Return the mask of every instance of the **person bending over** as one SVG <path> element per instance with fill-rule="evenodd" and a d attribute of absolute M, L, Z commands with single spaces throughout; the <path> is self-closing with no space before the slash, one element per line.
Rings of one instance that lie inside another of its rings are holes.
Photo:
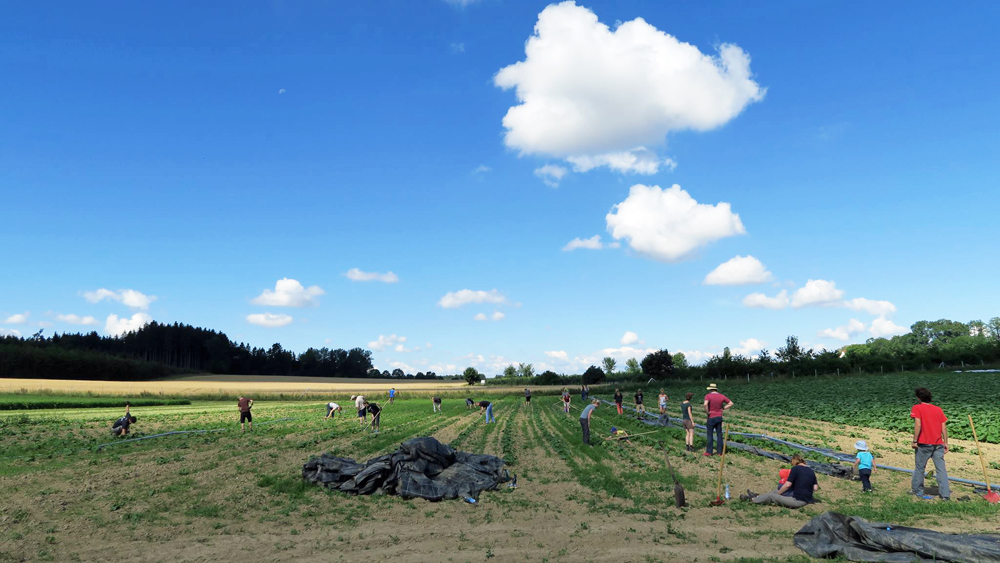
<path fill-rule="evenodd" d="M 376 433 L 380 431 L 380 416 L 382 409 L 377 403 L 369 402 L 365 401 L 364 405 L 367 410 L 372 416 L 371 429 Z"/>
<path fill-rule="evenodd" d="M 242 396 L 238 398 L 238 404 L 237 406 L 240 413 L 240 418 L 241 432 L 246 432 L 247 428 L 252 432 L 252 416 L 251 412 L 254 402 L 252 399 Z"/>
<path fill-rule="evenodd" d="M 442 400 L 440 396 L 436 396 L 432 398 L 433 413 L 434 412 L 441 412 L 441 406 Z"/>
<path fill-rule="evenodd" d="M 126 402 L 126 410 L 125 414 L 114 422 L 111 429 L 111 435 L 117 437 L 129 434 L 131 425 L 137 421 L 136 417 L 130 414 L 130 405 Z"/>
<path fill-rule="evenodd" d="M 327 413 L 325 419 L 334 418 L 335 412 L 342 412 L 342 407 L 334 402 L 329 402 L 326 407 Z"/>

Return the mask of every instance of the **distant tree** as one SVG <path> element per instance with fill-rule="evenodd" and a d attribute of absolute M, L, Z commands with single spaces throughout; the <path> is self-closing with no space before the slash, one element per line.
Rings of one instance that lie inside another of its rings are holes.
<path fill-rule="evenodd" d="M 787 337 L 785 346 L 779 348 L 776 353 L 777 358 L 783 362 L 792 362 L 801 360 L 805 355 L 805 351 L 802 349 L 796 336 L 792 335 Z"/>
<path fill-rule="evenodd" d="M 685 369 L 689 367 L 685 354 L 682 352 L 676 352 L 672 357 L 672 362 L 675 368 L 680 369 Z"/>
<path fill-rule="evenodd" d="M 540 385 L 555 385 L 559 384 L 561 380 L 559 375 L 554 372 L 550 370 L 547 370 L 535 378 L 535 384 Z"/>
<path fill-rule="evenodd" d="M 511 364 L 504 368 L 503 375 L 506 378 L 512 378 L 518 376 L 518 371 L 515 366 Z"/>
<path fill-rule="evenodd" d="M 534 377 L 535 373 L 534 372 L 533 365 L 531 364 L 520 363 L 517 369 L 518 375 L 521 377 Z"/>
<path fill-rule="evenodd" d="M 611 357 L 605 357 L 602 362 L 603 368 L 603 373 L 609 376 L 613 376 L 616 365 L 616 361 Z"/>
<path fill-rule="evenodd" d="M 394 378 L 404 378 L 405 376 L 405 372 L 401 369 L 399 368 L 395 368 L 391 373 L 391 377 Z"/>
<path fill-rule="evenodd" d="M 480 382 L 482 376 L 475 368 L 470 366 L 464 370 L 463 375 L 464 380 L 470 385 L 474 385 Z"/>
<path fill-rule="evenodd" d="M 627 360 L 626 365 L 626 372 L 630 375 L 637 375 L 641 373 L 641 367 L 639 361 L 634 357 Z"/>
<path fill-rule="evenodd" d="M 1000 317 L 991 318 L 988 324 L 988 329 L 992 338 L 995 342 L 1000 343 Z"/>
<path fill-rule="evenodd" d="M 664 379 L 670 377 L 674 371 L 673 360 L 668 350 L 664 349 L 648 354 L 641 362 L 642 371 L 647 376 L 658 379 Z"/>
<path fill-rule="evenodd" d="M 590 385 L 600 383 L 604 381 L 606 376 L 605 372 L 596 366 L 592 365 L 582 374 L 582 383 Z"/>

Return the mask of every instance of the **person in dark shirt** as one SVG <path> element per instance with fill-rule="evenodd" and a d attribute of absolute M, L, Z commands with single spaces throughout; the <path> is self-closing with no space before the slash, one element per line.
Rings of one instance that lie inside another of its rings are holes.
<path fill-rule="evenodd" d="M 468 398 L 467 397 L 466 402 L 467 409 L 473 409 L 475 405 L 475 403 L 473 399 L 472 398 Z"/>
<path fill-rule="evenodd" d="M 441 412 L 441 408 L 442 400 L 440 396 L 434 396 L 432 399 L 433 412 Z"/>
<path fill-rule="evenodd" d="M 493 416 L 492 405 L 489 401 L 485 401 L 485 400 L 478 403 L 481 410 L 481 412 L 485 411 L 485 421 L 487 424 L 491 422 L 495 423 L 495 419 Z"/>
<path fill-rule="evenodd" d="M 794 509 L 800 508 L 814 502 L 813 492 L 819 489 L 815 473 L 805 462 L 801 455 L 795 454 L 790 458 L 793 466 L 785 483 L 775 491 L 757 495 L 748 490 L 746 495 L 741 495 L 742 500 L 751 500 L 756 504 L 774 504 Z"/>
<path fill-rule="evenodd" d="M 643 403 L 643 394 L 642 390 L 638 390 L 635 394 L 634 397 L 636 408 L 637 414 L 645 414 L 645 409 Z"/>
<path fill-rule="evenodd" d="M 130 405 L 126 402 L 126 410 L 125 414 L 114 422 L 111 429 L 111 434 L 114 436 L 126 436 L 130 431 L 130 426 L 137 421 L 136 417 L 130 414 Z"/>
<path fill-rule="evenodd" d="M 614 401 L 616 405 L 617 411 L 619 415 L 623 414 L 622 403 L 623 405 L 623 395 L 620 389 L 615 388 Z"/>
<path fill-rule="evenodd" d="M 379 432 L 380 428 L 380 414 L 382 409 L 377 403 L 365 401 L 365 406 L 366 410 L 372 415 L 371 429 L 375 432 Z"/>

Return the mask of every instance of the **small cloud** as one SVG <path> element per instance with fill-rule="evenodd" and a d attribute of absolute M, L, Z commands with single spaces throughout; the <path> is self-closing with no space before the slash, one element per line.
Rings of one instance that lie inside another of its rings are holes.
<path fill-rule="evenodd" d="M 620 343 L 627 346 L 636 343 L 639 339 L 637 333 L 630 331 L 626 331 L 622 338 L 621 337 Z"/>
<path fill-rule="evenodd" d="M 843 341 L 847 341 L 853 336 L 861 333 L 866 330 L 866 325 L 857 319 L 851 319 L 847 325 L 838 327 L 825 329 L 818 332 L 818 336 L 836 339 Z"/>
<path fill-rule="evenodd" d="M 546 356 L 553 359 L 558 360 L 565 362 L 568 362 L 569 360 L 567 352 L 559 350 L 561 351 L 545 351 Z"/>
<path fill-rule="evenodd" d="M 483 313 L 479 313 L 475 315 L 474 320 L 477 321 L 485 321 L 487 320 L 487 316 Z"/>
<path fill-rule="evenodd" d="M 547 185 L 554 188 L 558 187 L 562 178 L 569 172 L 567 168 L 557 165 L 547 164 L 534 170 L 534 175 L 542 180 Z"/>
<path fill-rule="evenodd" d="M 448 292 L 439 300 L 438 305 L 446 309 L 454 309 L 469 304 L 481 304 L 485 303 L 498 304 L 507 304 L 506 297 L 501 294 L 495 288 L 489 291 L 464 289 L 456 292 Z"/>
<path fill-rule="evenodd" d="M 395 283 L 399 281 L 399 279 L 397 275 L 390 271 L 385 273 L 373 272 L 364 272 L 357 268 L 352 268 L 344 275 L 353 281 L 360 282 L 377 281 L 387 283 Z"/>
<path fill-rule="evenodd" d="M 500 311 L 495 311 L 491 317 L 493 321 L 499 321 L 505 318 L 505 314 Z"/>
<path fill-rule="evenodd" d="M 21 333 L 16 329 L 12 329 L 0 328 L 0 336 L 8 336 L 21 337 Z"/>
<path fill-rule="evenodd" d="M 880 317 L 872 321 L 870 328 L 870 332 L 874 338 L 888 337 L 905 334 L 909 332 L 907 328 L 897 325 L 884 317 Z"/>
<path fill-rule="evenodd" d="M 116 315 L 112 314 L 107 317 L 105 331 L 109 334 L 116 337 L 137 331 L 154 320 L 146 313 L 136 313 L 130 318 L 120 318 Z"/>
<path fill-rule="evenodd" d="M 882 316 L 889 315 L 896 312 L 896 306 L 890 302 L 882 300 L 872 300 L 864 298 L 855 298 L 850 300 L 844 301 L 843 305 L 850 309 L 858 311 L 864 311 L 872 315 Z"/>
<path fill-rule="evenodd" d="M 128 307 L 134 309 L 147 310 L 149 306 L 153 301 L 157 300 L 157 296 L 148 296 L 138 291 L 130 289 L 114 291 L 102 288 L 92 292 L 84 292 L 83 295 L 86 300 L 91 303 L 96 303 L 106 299 L 117 301 L 122 303 Z"/>
<path fill-rule="evenodd" d="M 302 307 L 319 305 L 318 297 L 325 294 L 324 290 L 317 286 L 304 287 L 301 283 L 296 280 L 287 277 L 277 281 L 274 290 L 265 289 L 258 297 L 254 298 L 251 302 L 258 305 L 286 307 Z"/>
<path fill-rule="evenodd" d="M 769 297 L 761 293 L 753 293 L 745 297 L 742 302 L 744 306 L 752 308 L 785 309 L 789 304 L 789 299 L 787 290 L 783 290 L 774 297 Z"/>
<path fill-rule="evenodd" d="M 246 317 L 247 322 L 259 326 L 272 328 L 285 326 L 293 322 L 293 318 L 289 315 L 283 314 L 261 313 L 263 314 L 251 314 Z"/>
<path fill-rule="evenodd" d="M 26 312 L 21 314 L 15 314 L 8 317 L 4 322 L 8 324 L 22 324 L 26 323 L 29 316 L 30 316 L 30 312 Z"/>
<path fill-rule="evenodd" d="M 737 256 L 721 264 L 706 276 L 702 283 L 706 285 L 740 285 L 764 283 L 773 280 L 773 275 L 758 259 L 748 256 Z"/>
<path fill-rule="evenodd" d="M 282 94 L 286 93 L 286 89 L 283 88 L 278 91 L 279 95 Z"/>
<path fill-rule="evenodd" d="M 828 306 L 833 305 L 843 297 L 844 291 L 836 288 L 835 282 L 824 280 L 817 280 L 809 279 L 805 285 L 794 293 L 791 299 L 791 303 L 792 307 L 797 308 L 808 306 Z"/>
<path fill-rule="evenodd" d="M 403 345 L 407 339 L 405 336 L 398 336 L 394 333 L 389 336 L 379 335 L 378 339 L 368 343 L 369 348 L 375 351 L 379 351 Z"/>
<path fill-rule="evenodd" d="M 601 241 L 600 235 L 595 235 L 588 239 L 581 239 L 578 237 L 573 239 L 562 248 L 563 251 L 571 251 L 577 249 L 587 249 L 598 250 L 603 248 L 604 246 Z"/>
<path fill-rule="evenodd" d="M 464 43 L 460 42 L 454 42 L 450 44 L 450 49 L 452 53 L 465 53 L 465 47 Z"/>
<path fill-rule="evenodd" d="M 492 168 L 488 166 L 484 165 L 479 165 L 479 166 L 475 168 L 472 172 L 473 175 L 483 174 L 492 171 Z"/>
<path fill-rule="evenodd" d="M 81 317 L 74 314 L 63 315 L 63 314 L 56 315 L 57 320 L 68 324 L 79 325 L 97 325 L 98 323 L 97 319 L 92 316 L 87 316 Z"/>
<path fill-rule="evenodd" d="M 447 3 L 453 6 L 460 8 L 464 8 L 477 3 L 481 0 L 443 0 Z"/>

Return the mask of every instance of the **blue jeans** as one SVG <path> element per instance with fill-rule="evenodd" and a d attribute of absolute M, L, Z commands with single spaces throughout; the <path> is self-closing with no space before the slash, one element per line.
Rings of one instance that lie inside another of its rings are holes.
<path fill-rule="evenodd" d="M 713 454 L 713 430 L 717 440 L 717 452 L 721 454 L 723 450 L 724 439 L 723 434 L 723 417 L 712 417 L 707 420 L 707 445 L 706 452 L 709 454 Z"/>
<path fill-rule="evenodd" d="M 485 421 L 486 423 L 495 422 L 492 411 L 492 404 L 488 406 L 487 405 L 485 412 Z"/>

